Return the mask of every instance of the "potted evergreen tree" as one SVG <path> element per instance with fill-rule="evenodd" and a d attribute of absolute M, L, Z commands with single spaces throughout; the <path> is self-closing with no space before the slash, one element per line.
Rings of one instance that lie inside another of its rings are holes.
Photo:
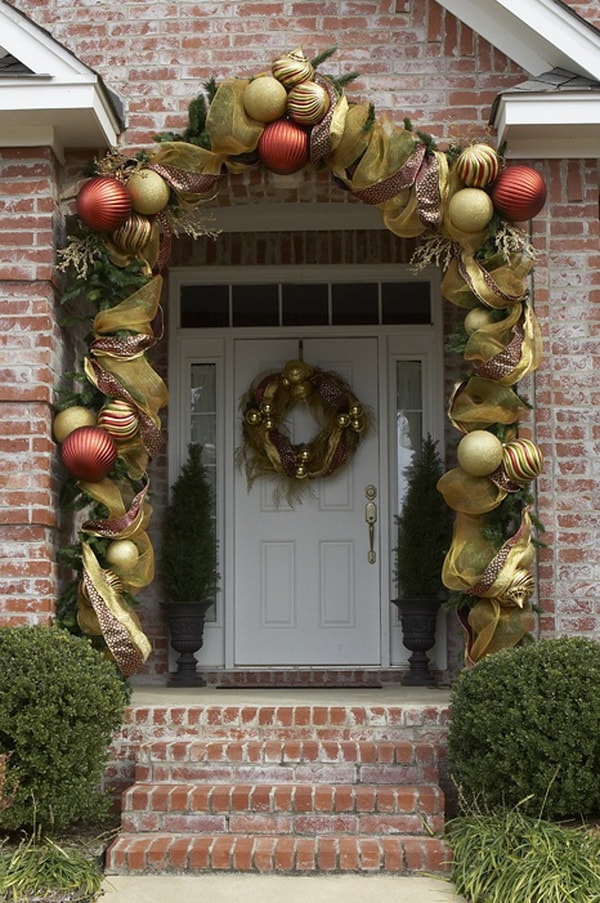
<path fill-rule="evenodd" d="M 197 673 L 195 653 L 202 647 L 206 612 L 214 602 L 219 580 L 217 565 L 217 546 L 214 518 L 214 496 L 202 459 L 202 445 L 191 443 L 188 448 L 187 459 L 171 490 L 171 499 L 163 517 L 160 562 L 161 579 L 165 594 L 163 605 L 168 617 L 172 647 L 179 653 L 177 671 L 169 677 L 169 685 L 182 686 L 204 686 L 206 681 Z"/>
<path fill-rule="evenodd" d="M 395 574 L 398 598 L 391 600 L 397 607 L 400 615 L 404 645 L 413 652 L 409 660 L 410 670 L 403 682 L 409 685 L 427 685 L 433 681 L 426 652 L 434 646 L 437 615 L 445 593 L 441 578 L 443 562 L 451 542 L 452 518 L 450 510 L 436 487 L 444 471 L 444 466 L 437 449 L 437 444 L 428 434 L 406 471 L 407 487 L 400 514 L 396 517 L 397 531 L 397 546 L 395 550 Z"/>

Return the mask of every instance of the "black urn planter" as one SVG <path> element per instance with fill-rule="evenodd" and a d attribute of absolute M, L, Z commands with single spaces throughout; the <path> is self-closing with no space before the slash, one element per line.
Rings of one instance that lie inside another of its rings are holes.
<path fill-rule="evenodd" d="M 173 602 L 163 606 L 168 618 L 171 645 L 178 653 L 177 670 L 169 674 L 168 681 L 168 686 L 186 687 L 201 687 L 206 686 L 206 682 L 196 670 L 197 662 L 194 654 L 203 647 L 203 639 L 205 619 L 205 609 L 196 602 Z"/>
<path fill-rule="evenodd" d="M 391 600 L 399 612 L 402 627 L 403 645 L 413 653 L 409 658 L 410 671 L 402 680 L 403 685 L 414 686 L 426 686 L 434 684 L 434 679 L 431 673 L 429 660 L 426 654 L 435 645 L 437 617 L 441 603 L 439 599 L 429 599 L 410 598 Z"/>

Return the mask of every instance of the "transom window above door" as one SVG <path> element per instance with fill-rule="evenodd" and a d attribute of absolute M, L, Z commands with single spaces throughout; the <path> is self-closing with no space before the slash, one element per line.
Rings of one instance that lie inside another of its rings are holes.
<path fill-rule="evenodd" d="M 387 325 L 428 324 L 432 322 L 430 281 L 400 281 L 340 282 L 295 283 L 291 282 L 182 285 L 180 300 L 180 323 L 182 329 L 193 328 L 213 329 L 253 327 Z"/>

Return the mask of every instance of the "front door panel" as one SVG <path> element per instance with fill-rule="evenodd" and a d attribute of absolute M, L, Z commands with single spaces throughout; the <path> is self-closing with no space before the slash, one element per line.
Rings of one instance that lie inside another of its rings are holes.
<path fill-rule="evenodd" d="M 235 572 L 234 653 L 237 666 L 348 665 L 380 665 L 380 579 L 377 523 L 374 530 L 375 562 L 369 562 L 369 530 L 365 520 L 366 486 L 378 486 L 379 454 L 377 422 L 365 437 L 347 466 L 333 476 L 311 483 L 312 491 L 291 507 L 284 501 L 277 506 L 272 495 L 276 482 L 270 478 L 259 478 L 248 492 L 244 472 L 237 472 L 235 480 Z M 377 411 L 377 340 L 373 338 L 345 338 L 341 339 L 305 339 L 303 357 L 308 363 L 342 374 L 362 403 Z M 240 340 L 235 343 L 235 394 L 239 400 L 257 375 L 271 370 L 280 371 L 288 360 L 298 357 L 298 342 L 293 339 Z M 288 415 L 294 442 L 309 441 L 319 428 L 305 409 L 298 405 Z M 241 438 L 241 425 L 238 425 L 238 442 Z"/>

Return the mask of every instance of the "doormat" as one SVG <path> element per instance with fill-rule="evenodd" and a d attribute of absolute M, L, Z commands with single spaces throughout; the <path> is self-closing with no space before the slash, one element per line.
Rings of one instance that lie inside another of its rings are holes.
<path fill-rule="evenodd" d="M 263 683 L 259 684 L 245 684 L 241 685 L 231 684 L 217 684 L 215 688 L 217 690 L 326 690 L 382 689 L 382 683 L 376 683 L 320 684 L 298 684 L 276 683 Z"/>

